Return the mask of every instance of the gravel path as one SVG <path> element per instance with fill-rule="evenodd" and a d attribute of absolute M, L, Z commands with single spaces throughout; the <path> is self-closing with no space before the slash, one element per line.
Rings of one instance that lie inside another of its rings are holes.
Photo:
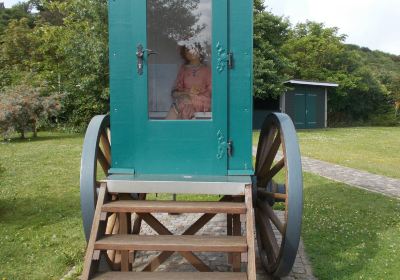
<path fill-rule="evenodd" d="M 393 197 L 400 198 L 400 179 L 396 179 L 374 174 L 367 172 L 322 161 L 303 156 L 302 161 L 303 171 L 315 174 L 335 181 L 340 182 L 370 191 Z M 255 157 L 257 149 L 253 146 L 253 154 Z M 280 157 L 281 155 L 276 156 Z"/>

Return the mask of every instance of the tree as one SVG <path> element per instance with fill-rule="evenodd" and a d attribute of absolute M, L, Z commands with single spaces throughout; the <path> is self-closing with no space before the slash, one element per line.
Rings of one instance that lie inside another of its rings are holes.
<path fill-rule="evenodd" d="M 281 53 L 281 48 L 287 39 L 290 26 L 288 20 L 274 15 L 266 11 L 261 1 L 255 1 L 254 18 L 254 38 L 253 42 L 254 46 L 254 69 L 253 73 L 254 77 L 254 95 L 259 98 L 273 97 L 277 97 L 284 92 L 286 88 L 284 84 L 289 78 L 287 74 L 293 66 L 287 58 Z"/>
<path fill-rule="evenodd" d="M 42 9 L 52 13 L 63 14 L 62 25 L 55 25 L 39 17 L 40 23 L 35 31 L 41 42 L 36 50 L 35 55 L 37 62 L 37 70 L 40 74 L 41 79 L 46 83 L 49 91 L 58 91 L 66 95 L 62 101 L 63 109 L 59 117 L 61 121 L 75 127 L 85 127 L 90 119 L 97 114 L 103 114 L 108 111 L 109 95 L 108 39 L 107 0 L 96 0 L 47 1 L 41 1 Z"/>
<path fill-rule="evenodd" d="M 60 104 L 58 99 L 54 96 L 44 96 L 40 94 L 40 89 L 31 87 L 31 86 L 24 84 L 7 88 L 0 93 L 0 131 L 4 136 L 13 131 L 20 133 L 21 138 L 25 138 L 25 131 L 33 131 L 35 138 L 37 135 L 37 130 L 40 122 L 56 116 L 60 109 Z"/>
<path fill-rule="evenodd" d="M 32 72 L 33 52 L 36 47 L 36 39 L 33 35 L 33 30 L 29 24 L 29 19 L 25 18 L 18 20 L 12 20 L 9 22 L 4 34 L 1 38 L 0 61 L 2 66 L 0 70 L 0 88 L 14 84 L 18 84 L 25 75 Z"/>
<path fill-rule="evenodd" d="M 296 66 L 290 74 L 296 78 L 310 80 L 337 82 L 340 87 L 329 95 L 329 114 L 331 122 L 346 122 L 358 120 L 366 120 L 373 114 L 381 113 L 387 106 L 387 96 L 388 92 L 386 88 L 373 73 L 370 68 L 363 64 L 362 59 L 359 52 L 346 48 L 344 42 L 346 36 L 339 33 L 338 28 L 326 28 L 323 23 L 309 22 L 296 25 L 290 34 L 289 39 L 284 43 L 283 50 L 285 54 Z"/>
<path fill-rule="evenodd" d="M 26 18 L 30 27 L 33 27 L 34 23 L 34 17 L 31 13 L 31 5 L 28 3 L 19 3 L 10 8 L 0 9 L 0 36 L 4 31 L 8 25 L 10 21 L 15 20 L 19 20 L 23 18 Z"/>

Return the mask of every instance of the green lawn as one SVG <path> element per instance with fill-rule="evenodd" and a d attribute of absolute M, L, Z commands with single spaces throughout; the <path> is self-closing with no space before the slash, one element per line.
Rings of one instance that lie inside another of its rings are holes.
<path fill-rule="evenodd" d="M 40 138 L 34 141 L 23 141 L 15 140 L 8 143 L 0 143 L 0 162 L 4 170 L 0 174 L 0 279 L 58 279 L 75 265 L 81 266 L 84 253 L 85 245 L 81 223 L 79 199 L 79 173 L 82 136 L 57 133 L 41 133 Z M 312 175 L 305 174 L 305 207 L 303 233 L 305 244 L 316 275 L 320 279 L 396 279 L 400 268 L 400 205 L 399 201 L 353 188 Z"/>
<path fill-rule="evenodd" d="M 79 180 L 80 158 L 82 139 L 81 135 L 68 135 L 57 133 L 41 133 L 40 138 L 34 141 L 13 141 L 9 143 L 0 142 L 0 161 L 5 171 L 0 174 L 0 279 L 59 279 L 74 265 L 80 262 L 83 256 L 85 244 L 81 224 L 79 194 Z"/>
<path fill-rule="evenodd" d="M 400 178 L 400 154 L 398 150 L 400 146 L 400 127 L 362 127 L 358 128 L 336 128 L 319 130 L 299 130 L 298 135 L 300 143 L 302 155 L 346 166 L 363 170 L 373 173 L 396 178 Z M 254 145 L 258 140 L 258 132 L 254 132 Z"/>
<path fill-rule="evenodd" d="M 342 184 L 337 183 L 314 175 L 305 174 L 305 199 L 303 229 L 303 237 L 307 253 L 311 261 L 315 276 L 319 279 L 386 279 L 399 279 L 400 263 L 400 200 L 390 199 L 384 196 L 368 192 Z"/>

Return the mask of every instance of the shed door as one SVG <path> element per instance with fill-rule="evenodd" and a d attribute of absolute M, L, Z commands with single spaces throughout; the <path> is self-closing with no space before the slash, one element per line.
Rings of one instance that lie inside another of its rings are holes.
<path fill-rule="evenodd" d="M 227 27 L 228 17 L 227 0 L 166 1 L 156 0 L 120 1 L 110 1 L 110 35 L 112 108 L 111 117 L 112 133 L 119 139 L 126 138 L 113 146 L 113 168 L 133 168 L 136 174 L 178 174 L 227 175 L 227 154 L 226 150 L 227 134 L 227 52 L 228 42 Z M 116 77 L 113 67 L 131 73 L 129 77 L 122 76 Z M 117 56 L 120 51 L 122 55 L 117 63 L 112 63 L 113 55 Z M 128 106 L 124 113 L 118 112 L 118 103 L 121 108 Z M 112 91 L 116 89 L 122 89 L 124 93 Z M 124 98 L 118 102 L 119 96 Z"/>
<path fill-rule="evenodd" d="M 295 92 L 295 103 L 294 107 L 295 109 L 295 113 L 294 120 L 296 128 L 303 129 L 307 128 L 306 127 L 306 93 L 299 90 Z"/>
<path fill-rule="evenodd" d="M 316 128 L 317 126 L 317 116 L 316 112 L 317 104 L 317 94 L 308 92 L 306 95 L 306 120 L 306 128 Z"/>

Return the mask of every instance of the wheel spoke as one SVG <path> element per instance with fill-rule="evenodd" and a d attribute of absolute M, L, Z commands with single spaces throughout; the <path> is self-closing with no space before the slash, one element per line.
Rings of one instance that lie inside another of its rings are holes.
<path fill-rule="evenodd" d="M 269 244 L 271 249 L 274 254 L 275 258 L 279 255 L 279 246 L 276 238 L 271 225 L 268 219 L 262 218 L 261 217 L 260 225 L 261 233 L 264 233 L 264 235 Z"/>
<path fill-rule="evenodd" d="M 102 131 L 100 138 L 100 141 L 102 145 L 102 150 L 106 159 L 110 166 L 111 164 L 111 146 L 106 133 L 105 131 Z"/>
<path fill-rule="evenodd" d="M 277 242 L 275 248 L 274 250 L 274 245 L 271 243 L 269 235 L 268 230 L 266 229 L 269 223 L 261 214 L 260 211 L 256 211 L 256 219 L 259 230 L 261 241 L 262 246 L 267 257 L 269 262 L 268 266 L 274 265 L 276 262 L 279 250 L 278 249 Z"/>
<path fill-rule="evenodd" d="M 113 213 L 108 219 L 106 229 L 106 234 L 110 234 L 112 233 L 116 223 L 117 218 L 115 213 Z"/>
<path fill-rule="evenodd" d="M 279 162 L 275 164 L 273 168 L 266 174 L 265 178 L 263 178 L 263 181 L 268 182 L 277 174 L 282 170 L 285 165 L 285 160 L 283 157 Z"/>
<path fill-rule="evenodd" d="M 260 201 L 262 200 L 257 200 L 257 206 L 259 207 L 263 214 L 267 216 L 273 223 L 282 235 L 284 234 L 285 228 L 284 223 L 283 225 L 279 218 L 274 211 L 270 205 L 266 202 Z"/>
<path fill-rule="evenodd" d="M 97 158 L 102 168 L 105 175 L 108 175 L 108 170 L 110 169 L 110 165 L 105 156 L 103 152 L 99 147 L 98 149 Z"/>
<path fill-rule="evenodd" d="M 286 194 L 270 192 L 267 191 L 263 188 L 258 188 L 257 191 L 259 196 L 263 198 L 272 198 L 281 200 L 285 200 L 287 199 L 287 195 Z"/>
<path fill-rule="evenodd" d="M 257 176 L 263 177 L 267 174 L 273 163 L 277 153 L 278 153 L 279 147 L 281 144 L 281 137 L 279 133 L 278 133 L 273 142 L 271 148 L 267 151 L 268 153 L 261 165 L 260 168 L 257 173 Z"/>
<path fill-rule="evenodd" d="M 259 151 L 257 151 L 258 156 L 259 155 L 256 159 L 256 172 L 259 172 L 260 168 L 263 164 L 268 154 L 268 150 L 270 149 L 277 132 L 278 129 L 275 127 L 271 127 L 271 128 L 268 132 L 268 133 L 267 137 L 263 137 L 263 135 L 260 136 L 260 140 Z"/>

